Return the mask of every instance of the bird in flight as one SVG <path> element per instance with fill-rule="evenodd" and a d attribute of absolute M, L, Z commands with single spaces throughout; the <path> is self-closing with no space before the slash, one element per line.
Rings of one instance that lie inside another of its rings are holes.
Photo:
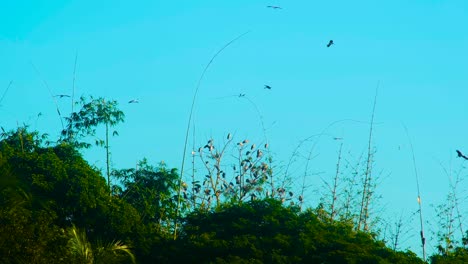
<path fill-rule="evenodd" d="M 64 94 L 61 94 L 53 96 L 56 97 L 63 98 L 66 97 L 71 97 L 68 95 Z"/>
<path fill-rule="evenodd" d="M 334 45 L 333 39 L 332 41 L 331 39 L 327 45 L 327 47 L 332 47 L 330 46 Z"/>
<path fill-rule="evenodd" d="M 278 9 L 282 9 L 282 7 L 278 6 L 274 6 L 271 5 L 267 6 L 267 8 Z"/>
<path fill-rule="evenodd" d="M 239 94 L 239 97 L 245 97 L 245 94 L 241 94 L 243 93 Z"/>
<path fill-rule="evenodd" d="M 128 102 L 129 104 L 134 103 L 139 103 L 139 100 L 137 99 L 133 99 Z"/>
<path fill-rule="evenodd" d="M 268 85 L 264 85 L 264 89 L 269 89 L 270 91 L 272 87 Z"/>
<path fill-rule="evenodd" d="M 465 158 L 463 159 L 468 160 L 468 157 L 464 155 L 461 151 L 457 150 L 456 150 L 458 157 Z"/>

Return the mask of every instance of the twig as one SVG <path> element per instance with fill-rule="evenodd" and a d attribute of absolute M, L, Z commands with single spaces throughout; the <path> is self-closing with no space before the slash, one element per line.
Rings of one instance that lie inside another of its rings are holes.
<path fill-rule="evenodd" d="M 6 95 L 6 94 L 11 86 L 13 82 L 13 80 L 12 80 L 9 82 L 9 86 L 8 84 L 7 88 L 0 99 L 0 105 L 1 103 Z"/>
<path fill-rule="evenodd" d="M 74 103 L 75 89 L 75 85 L 76 69 L 78 54 L 78 52 L 76 52 L 75 57 L 74 67 L 73 74 L 72 88 L 71 105 L 71 115 L 73 114 L 74 110 Z M 73 118 L 70 118 L 70 127 L 73 128 Z M 74 135 L 71 135 L 71 139 L 73 136 Z"/>
<path fill-rule="evenodd" d="M 450 173 L 443 165 L 441 161 L 439 161 L 440 166 L 442 167 L 446 174 L 448 178 L 450 187 L 451 187 L 453 194 L 453 199 L 456 211 L 459 224 L 459 228 L 462 236 L 463 237 L 465 233 L 464 234 L 461 218 L 461 214 L 459 208 L 457 194 L 456 189 L 460 181 L 460 175 L 461 171 L 460 171 L 456 174 L 456 178 L 455 183 L 454 185 L 451 177 L 452 169 L 450 169 Z M 465 243 L 463 246 L 466 247 Z"/>

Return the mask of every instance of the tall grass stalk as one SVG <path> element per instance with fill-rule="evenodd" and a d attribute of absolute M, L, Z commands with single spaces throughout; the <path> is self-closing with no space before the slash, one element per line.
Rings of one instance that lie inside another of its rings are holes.
<path fill-rule="evenodd" d="M 333 221 L 336 214 L 336 209 L 337 193 L 338 183 L 340 171 L 340 166 L 342 155 L 342 151 L 343 143 L 341 143 L 339 148 L 337 164 L 335 176 L 333 180 L 332 197 L 332 201 L 330 211 L 331 209 L 330 216 L 330 220 Z"/>
<path fill-rule="evenodd" d="M 223 46 L 220 50 L 214 54 L 204 69 L 198 81 L 192 100 L 191 107 L 187 124 L 184 146 L 182 162 L 180 174 L 177 203 L 176 212 L 174 220 L 174 241 L 177 236 L 177 227 L 178 229 L 177 223 L 179 215 L 180 208 L 181 196 L 180 196 L 183 180 L 183 176 L 185 161 L 187 147 L 188 141 L 191 122 L 194 108 L 198 92 L 201 85 L 203 79 L 208 69 L 216 57 L 225 49 L 233 43 L 251 31 L 246 31 L 248 32 L 243 33 L 230 41 Z"/>
<path fill-rule="evenodd" d="M 358 230 L 361 230 L 361 225 L 363 225 L 366 232 L 368 229 L 368 223 L 369 211 L 368 211 L 370 196 L 370 185 L 372 178 L 372 158 L 373 154 L 372 147 L 372 137 L 375 111 L 377 99 L 378 90 L 380 82 L 379 82 L 376 89 L 374 99 L 372 112 L 369 132 L 368 143 L 368 149 L 366 167 L 364 183 L 362 193 L 362 197 L 361 202 L 359 219 L 358 224 Z"/>
<path fill-rule="evenodd" d="M 404 124 L 402 124 L 405 130 L 410 146 L 412 154 L 412 158 L 415 176 L 416 180 L 417 192 L 417 198 L 419 209 L 420 226 L 421 230 L 420 231 L 421 243 L 423 255 L 423 260 L 426 261 L 426 256 L 425 243 L 426 239 L 424 233 L 424 226 L 422 208 L 421 194 L 420 191 L 419 180 L 414 151 L 413 145 L 407 128 Z"/>
<path fill-rule="evenodd" d="M 1 103 L 5 97 L 9 89 L 13 83 L 13 80 L 11 80 L 8 85 L 4 93 L 3 93 L 1 98 L 0 99 L 0 106 L 1 104 Z"/>
<path fill-rule="evenodd" d="M 73 114 L 74 110 L 74 105 L 75 89 L 76 71 L 77 62 L 78 56 L 78 52 L 76 52 L 75 57 L 74 67 L 73 72 L 72 89 L 71 100 L 71 114 Z M 73 120 L 74 119 L 70 118 L 70 123 L 71 123 L 70 127 L 73 127 Z M 71 140 L 73 136 L 74 135 L 71 135 Z"/>

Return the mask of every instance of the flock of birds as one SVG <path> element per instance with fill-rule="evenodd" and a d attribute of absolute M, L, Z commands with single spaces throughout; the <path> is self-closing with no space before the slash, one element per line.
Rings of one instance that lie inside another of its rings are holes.
<path fill-rule="evenodd" d="M 461 158 L 465 160 L 468 160 L 468 156 L 464 155 L 460 150 L 456 150 L 457 156 L 457 157 Z M 63 98 L 69 98 L 72 96 L 65 94 L 58 94 L 53 96 L 53 97 L 62 99 Z M 275 9 L 276 10 L 280 10 L 284 8 L 280 7 L 281 6 L 268 5 L 267 8 Z M 11 81 L 10 83 L 0 99 L 0 103 L 1 103 L 12 83 Z M 128 101 L 128 104 L 134 104 L 139 103 L 139 99 L 132 99 Z M 328 44 L 325 46 L 328 48 L 335 44 L 333 40 L 329 40 Z M 269 85 L 265 83 L 264 88 L 265 89 L 270 90 L 273 88 Z M 245 97 L 246 95 L 245 93 L 241 93 L 237 96 L 240 97 Z"/>
<path fill-rule="evenodd" d="M 54 96 L 54 97 L 63 98 L 70 97 L 69 95 L 63 94 L 59 94 Z M 276 9 L 283 9 L 282 7 L 278 6 L 268 5 L 267 8 Z M 132 104 L 139 103 L 139 100 L 137 99 L 132 99 L 127 103 Z M 334 45 L 334 41 L 333 40 L 329 40 L 328 45 L 327 43 L 326 47 L 329 48 L 333 45 Z M 271 90 L 273 88 L 269 85 L 265 84 L 264 86 L 264 90 L 265 89 Z M 241 94 L 243 93 L 239 94 L 239 97 L 245 97 L 245 94 Z"/>

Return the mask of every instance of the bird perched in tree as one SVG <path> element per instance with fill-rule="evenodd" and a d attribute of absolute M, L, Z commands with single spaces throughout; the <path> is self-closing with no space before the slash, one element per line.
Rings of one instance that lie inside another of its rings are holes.
<path fill-rule="evenodd" d="M 268 85 L 264 85 L 264 89 L 269 89 L 270 91 L 272 87 Z"/>
<path fill-rule="evenodd" d="M 461 151 L 457 150 L 456 150 L 458 157 L 465 158 L 463 159 L 468 160 L 468 157 L 464 155 Z"/>
<path fill-rule="evenodd" d="M 128 102 L 129 103 L 139 103 L 139 100 L 137 99 L 133 99 Z"/>
<path fill-rule="evenodd" d="M 261 150 L 257 150 L 257 157 L 256 155 L 257 159 L 262 157 L 263 153 Z"/>
<path fill-rule="evenodd" d="M 282 7 L 278 6 L 273 6 L 269 5 L 268 7 L 267 5 L 267 8 L 278 9 L 282 9 Z"/>
<path fill-rule="evenodd" d="M 334 45 L 334 41 L 332 40 L 331 39 L 327 45 L 327 47 L 332 47 L 330 46 Z"/>
<path fill-rule="evenodd" d="M 71 97 L 68 95 L 64 94 L 61 94 L 53 96 L 56 97 L 63 98 L 66 97 Z"/>

